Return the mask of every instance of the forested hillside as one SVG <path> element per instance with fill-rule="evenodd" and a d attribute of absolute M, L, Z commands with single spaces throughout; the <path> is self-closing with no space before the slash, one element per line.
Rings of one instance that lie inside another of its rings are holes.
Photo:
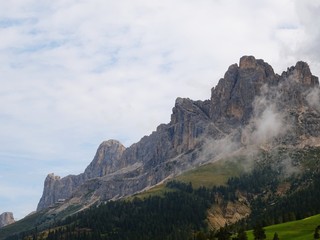
<path fill-rule="evenodd" d="M 35 229 L 12 236 L 6 239 L 107 239 L 117 240 L 124 239 L 194 239 L 228 239 L 231 235 L 236 236 L 238 232 L 244 229 L 251 229 L 258 223 L 264 226 L 300 219 L 320 213 L 320 191 L 318 187 L 320 183 L 320 174 L 318 166 L 318 159 L 319 149 L 311 148 L 304 151 L 293 151 L 289 154 L 285 151 L 280 150 L 273 153 L 264 152 L 256 158 L 252 171 L 244 173 L 237 177 L 230 178 L 225 186 L 203 187 L 192 188 L 192 183 L 186 183 L 171 181 L 166 184 L 164 194 L 155 195 L 142 198 L 137 197 L 124 200 L 112 201 L 96 206 L 52 224 L 45 229 Z M 232 202 L 239 201 L 240 196 L 248 201 L 252 211 L 249 216 L 235 224 L 219 230 L 210 228 L 207 217 L 208 209 L 214 205 L 222 205 Z M 290 158 L 296 170 L 289 174 L 287 165 L 283 165 L 284 154 Z"/>

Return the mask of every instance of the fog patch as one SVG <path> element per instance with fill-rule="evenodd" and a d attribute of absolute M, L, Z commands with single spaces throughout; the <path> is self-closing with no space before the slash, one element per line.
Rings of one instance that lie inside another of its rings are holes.
<path fill-rule="evenodd" d="M 286 157 L 288 158 L 284 158 L 281 162 L 280 165 L 282 169 L 283 175 L 284 173 L 284 177 L 289 177 L 300 172 L 300 170 L 297 166 L 296 167 L 293 163 L 291 158 L 290 157 Z"/>
<path fill-rule="evenodd" d="M 202 153 L 200 158 L 199 158 L 201 162 L 213 162 L 215 161 L 226 157 L 235 151 L 240 148 L 240 142 L 234 140 L 234 136 L 231 134 L 224 138 L 216 140 L 214 139 L 208 139 L 205 142 Z"/>
<path fill-rule="evenodd" d="M 242 135 L 241 140 L 244 145 L 258 145 L 265 144 L 272 141 L 274 139 L 282 136 L 289 130 L 289 126 L 286 121 L 286 114 L 278 110 L 276 105 L 273 101 L 268 99 L 264 96 L 260 97 L 257 97 L 253 104 L 253 116 L 250 121 L 246 127 L 242 129 Z M 278 97 L 274 95 L 274 99 L 278 99 Z"/>
<path fill-rule="evenodd" d="M 295 116 L 291 114 L 293 109 L 301 103 L 300 101 L 307 101 L 310 106 L 320 111 L 320 88 L 316 88 L 309 92 L 304 94 L 305 100 L 298 98 L 292 98 L 287 93 L 293 90 L 291 86 L 296 84 L 294 81 L 296 77 L 291 77 L 283 79 L 283 81 L 274 85 L 270 85 L 266 84 L 260 88 L 260 95 L 256 97 L 252 103 L 252 111 L 250 119 L 240 127 L 235 128 L 231 133 L 220 139 L 209 138 L 204 141 L 203 148 L 199 157 L 201 163 L 212 162 L 222 159 L 234 156 L 243 156 L 246 160 L 245 164 L 248 164 L 248 168 L 257 160 L 262 152 L 273 152 L 285 142 L 289 141 L 290 144 L 291 139 L 295 137 L 295 125 L 296 121 Z M 293 165 L 292 161 L 289 156 L 285 156 L 279 163 L 284 175 L 289 176 L 299 171 L 298 167 Z"/>
<path fill-rule="evenodd" d="M 265 143 L 277 137 L 282 135 L 286 132 L 287 128 L 283 123 L 284 123 L 284 118 L 283 114 L 276 111 L 274 105 L 272 105 L 268 107 L 261 113 L 262 114 L 253 120 L 255 128 L 254 132 L 252 134 L 252 142 L 258 144 Z"/>
<path fill-rule="evenodd" d="M 279 91 L 279 85 L 276 87 L 271 87 L 266 85 L 261 88 L 261 95 L 256 97 L 252 104 L 253 106 L 252 116 L 247 125 L 233 130 L 233 132 L 221 139 L 206 139 L 199 160 L 201 162 L 211 162 L 228 157 L 229 156 L 239 154 L 251 160 L 262 150 L 268 150 L 272 148 L 277 140 L 282 137 L 290 130 L 291 126 L 290 122 L 288 120 L 289 118 L 285 111 L 280 111 L 281 107 L 277 103 L 282 100 Z"/>
<path fill-rule="evenodd" d="M 320 112 L 320 88 L 318 87 L 313 89 L 311 90 L 313 91 L 311 91 L 307 94 L 306 99 L 310 107 L 314 108 L 315 109 Z"/>

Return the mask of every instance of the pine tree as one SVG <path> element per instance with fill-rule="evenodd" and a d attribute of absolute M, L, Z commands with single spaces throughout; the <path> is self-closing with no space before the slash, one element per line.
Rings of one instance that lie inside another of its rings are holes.
<path fill-rule="evenodd" d="M 247 240 L 248 238 L 246 232 L 245 233 L 244 229 L 241 228 L 238 233 L 237 238 L 239 240 Z"/>
<path fill-rule="evenodd" d="M 274 234 L 273 240 L 279 240 L 279 237 L 276 231 Z"/>
<path fill-rule="evenodd" d="M 229 240 L 231 236 L 231 235 L 227 229 L 225 228 L 221 228 L 223 229 L 220 229 L 218 233 L 216 235 L 217 239 L 220 240 Z"/>
<path fill-rule="evenodd" d="M 320 226 L 317 226 L 314 233 L 314 239 L 319 239 L 320 238 L 319 229 L 320 231 Z"/>
<path fill-rule="evenodd" d="M 253 230 L 254 238 L 256 240 L 261 240 L 266 239 L 266 236 L 265 231 L 261 225 L 259 224 L 255 226 Z"/>

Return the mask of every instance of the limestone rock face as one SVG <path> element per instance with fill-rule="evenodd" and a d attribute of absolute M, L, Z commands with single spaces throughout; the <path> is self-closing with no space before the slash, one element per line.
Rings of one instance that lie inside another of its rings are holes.
<path fill-rule="evenodd" d="M 47 176 L 44 183 L 44 190 L 37 207 L 37 210 L 41 210 L 50 206 L 51 206 L 59 201 L 59 199 L 65 199 L 69 198 L 74 190 L 85 181 L 84 176 L 84 174 L 76 175 L 70 175 L 63 178 L 59 176 L 55 176 L 53 172 L 47 175 Z"/>
<path fill-rule="evenodd" d="M 10 224 L 14 223 L 15 221 L 13 215 L 13 213 L 11 212 L 5 212 L 1 214 L 0 217 L 0 228 L 1 228 Z"/>
<path fill-rule="evenodd" d="M 73 192 L 82 184 L 86 181 L 92 178 L 97 178 L 121 168 L 120 159 L 122 155 L 125 148 L 122 144 L 117 141 L 113 140 L 109 140 L 104 142 L 100 145 L 94 158 L 90 165 L 85 169 L 84 173 L 77 175 L 70 175 L 63 178 L 56 176 L 52 173 L 47 176 L 44 183 L 44 187 L 43 194 L 37 206 L 37 210 L 41 210 L 50 206 L 58 202 L 59 199 L 67 199 L 71 197 Z"/>
<path fill-rule="evenodd" d="M 208 210 L 208 214 L 209 226 L 214 229 L 219 229 L 224 226 L 233 224 L 244 218 L 249 216 L 251 212 L 250 205 L 246 202 L 235 201 L 233 202 L 229 201 L 221 204 L 217 204 L 212 207 Z"/>
<path fill-rule="evenodd" d="M 105 201 L 130 195 L 153 186 L 168 178 L 172 177 L 203 163 L 212 161 L 226 153 L 255 145 L 263 148 L 281 145 L 299 147 L 303 147 L 307 145 L 320 145 L 320 94 L 318 78 L 312 75 L 307 63 L 299 62 L 280 75 L 275 74 L 271 66 L 262 60 L 256 59 L 252 56 L 243 56 L 238 64 L 231 65 L 216 87 L 211 89 L 211 98 L 204 101 L 194 101 L 187 98 L 177 98 L 169 124 L 160 124 L 154 132 L 127 148 L 114 139 L 101 143 L 93 160 L 82 174 L 61 178 L 49 173 L 45 181 L 43 194 L 38 205 L 38 211 L 54 204 L 60 199 L 76 199 L 81 203 L 93 201 Z"/>
<path fill-rule="evenodd" d="M 125 147 L 119 142 L 115 140 L 110 140 L 102 143 L 101 143 L 93 160 L 86 169 L 84 173 L 86 179 L 89 179 L 95 177 L 100 177 L 113 172 L 114 171 L 121 168 L 122 167 L 124 167 L 121 162 L 121 157 L 124 151 L 125 151 Z"/>
<path fill-rule="evenodd" d="M 240 59 L 240 67 L 236 64 L 230 66 L 223 79 L 221 79 L 216 87 L 212 89 L 210 116 L 213 121 L 218 122 L 227 122 L 233 125 L 240 125 L 246 123 L 250 118 L 253 111 L 253 102 L 256 96 L 258 96 L 261 92 L 261 87 L 268 83 L 273 84 L 278 80 L 278 76 L 274 74 L 273 68 L 262 60 L 257 60 L 251 56 L 245 56 Z"/>
<path fill-rule="evenodd" d="M 302 86 L 310 86 L 312 87 L 319 84 L 318 77 L 314 76 L 313 76 L 307 63 L 300 61 L 295 65 L 295 67 L 288 68 L 288 71 L 283 73 L 282 76 L 282 77 L 286 77 L 292 79 L 290 80 L 295 81 L 298 83 L 302 84 Z"/>
<path fill-rule="evenodd" d="M 171 117 L 170 128 L 170 134 L 173 146 L 177 154 L 180 154 L 196 147 L 198 138 L 203 135 L 210 120 L 208 113 L 205 108 L 204 104 L 200 101 L 196 102 L 189 99 L 177 98 L 175 106 Z"/>

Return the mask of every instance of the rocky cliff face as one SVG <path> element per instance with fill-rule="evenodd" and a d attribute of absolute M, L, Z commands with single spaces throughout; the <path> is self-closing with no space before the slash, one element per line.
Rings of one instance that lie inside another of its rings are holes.
<path fill-rule="evenodd" d="M 320 95 L 318 78 L 312 75 L 308 65 L 303 62 L 299 62 L 280 75 L 275 74 L 271 66 L 262 60 L 258 60 L 251 56 L 245 56 L 240 59 L 240 63 L 231 65 L 216 87 L 212 89 L 210 100 L 198 101 L 182 98 L 178 98 L 173 109 L 170 123 L 161 125 L 151 135 L 143 137 L 140 141 L 127 148 L 117 141 L 111 140 L 102 143 L 98 149 L 94 159 L 81 175 L 69 176 L 62 178 L 49 174 L 45 181 L 43 195 L 38 205 L 38 210 L 46 208 L 61 199 L 77 199 L 81 202 L 86 201 L 114 199 L 129 195 L 150 187 L 162 181 L 167 178 L 178 174 L 202 163 L 214 160 L 222 154 L 252 145 L 265 148 L 280 144 L 288 146 L 302 147 L 306 145 L 315 145 L 320 144 L 320 109 L 319 105 Z"/>
<path fill-rule="evenodd" d="M 64 200 L 70 198 L 71 194 L 82 184 L 86 181 L 90 179 L 103 176 L 112 172 L 122 167 L 121 164 L 120 159 L 122 155 L 125 148 L 122 144 L 114 140 L 110 140 L 105 142 L 101 143 L 93 160 L 85 170 L 84 173 L 77 175 L 70 175 L 63 178 L 56 176 L 52 173 L 48 174 L 45 180 L 43 194 L 38 205 L 37 210 L 43 209 L 56 203 L 60 200 Z"/>
<path fill-rule="evenodd" d="M 13 215 L 13 213 L 9 212 L 5 212 L 1 214 L 0 217 L 0 228 L 1 228 L 10 224 L 14 223 L 15 221 Z"/>

